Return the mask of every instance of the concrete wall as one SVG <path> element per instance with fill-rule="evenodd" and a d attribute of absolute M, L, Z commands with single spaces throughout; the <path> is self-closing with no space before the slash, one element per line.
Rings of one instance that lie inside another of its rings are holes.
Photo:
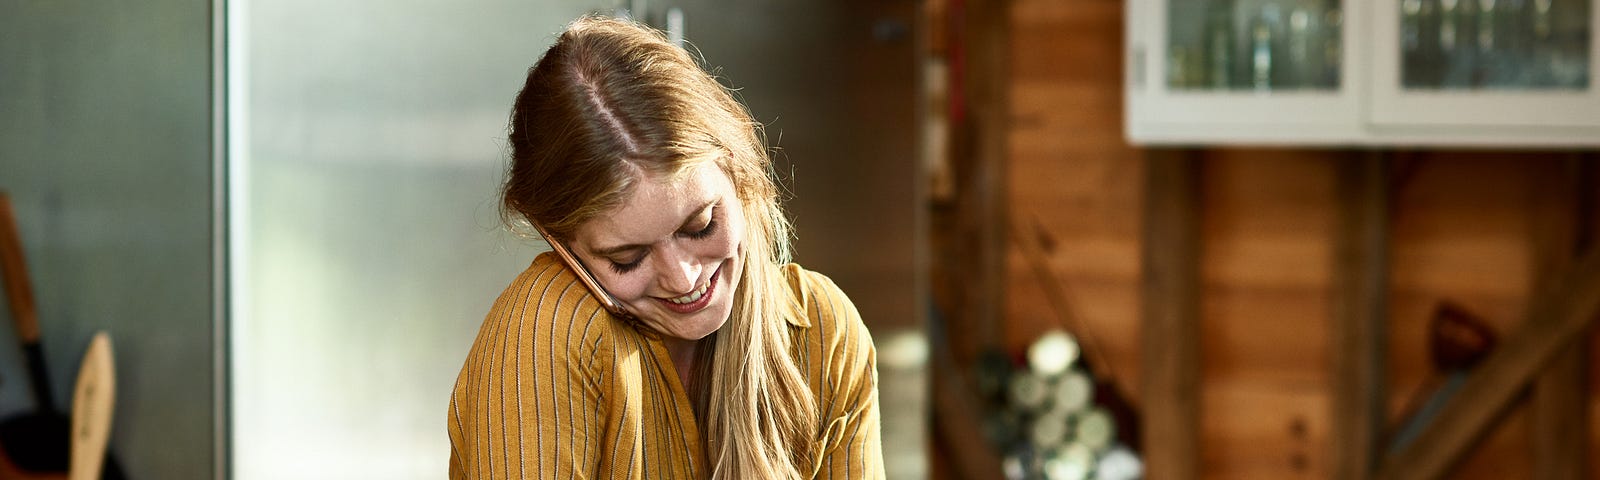
<path fill-rule="evenodd" d="M 132 479 L 196 479 L 210 477 L 213 468 L 212 271 L 210 2 L 206 0 L 158 0 L 114 2 L 18 0 L 0 4 L 0 189 L 11 192 L 32 277 L 56 408 L 66 412 L 79 360 L 94 330 L 109 330 L 114 343 L 118 385 L 112 447 Z M 14 415 L 34 409 L 8 310 L 0 315 L 0 415 Z"/>

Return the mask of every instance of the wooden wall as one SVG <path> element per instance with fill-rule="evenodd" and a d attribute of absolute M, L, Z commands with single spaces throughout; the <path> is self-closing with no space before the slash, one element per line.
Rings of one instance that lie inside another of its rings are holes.
<path fill-rule="evenodd" d="M 1227 148 L 1201 150 L 1203 203 L 1201 264 L 1201 474 L 1207 478 L 1311 479 L 1329 477 L 1330 351 L 1328 337 L 1337 204 L 1336 167 L 1353 153 L 1332 150 Z M 1067 297 L 1095 340 L 1107 353 L 1118 384 L 1137 399 L 1140 382 L 1140 241 L 1144 152 L 1128 145 L 1122 134 L 1122 2 L 1117 0 L 1015 0 L 1012 6 L 1009 158 L 1006 169 L 1006 206 L 1013 235 L 1045 233 L 1049 265 L 1067 285 Z M 1553 206 L 1539 194 L 1573 154 L 1553 152 L 1397 151 L 1392 212 L 1387 406 L 1392 425 L 1405 402 L 1429 377 L 1426 323 L 1437 304 L 1449 300 L 1484 318 L 1504 337 L 1517 328 L 1536 280 L 1532 218 Z M 1008 248 L 1002 340 L 1008 351 L 1021 351 L 1034 337 L 1060 322 L 1022 252 L 1014 243 Z M 1451 479 L 1529 478 L 1532 474 L 1528 408 L 1516 407 L 1455 470 Z M 1600 454 L 1600 415 L 1590 414 L 1590 451 Z M 1600 386 L 1600 368 L 1591 368 L 1590 387 Z M 1591 394 L 1591 412 L 1600 411 L 1600 395 Z"/>

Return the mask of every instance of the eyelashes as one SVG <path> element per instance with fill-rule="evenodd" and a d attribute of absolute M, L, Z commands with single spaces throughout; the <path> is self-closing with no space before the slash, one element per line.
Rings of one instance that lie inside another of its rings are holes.
<path fill-rule="evenodd" d="M 705 238 L 714 233 L 718 223 L 714 218 L 708 222 L 706 227 L 698 231 L 684 233 L 685 236 L 691 239 L 698 240 Z"/>
<path fill-rule="evenodd" d="M 642 255 L 637 259 L 629 263 L 625 263 L 610 262 L 610 265 L 614 272 L 620 274 L 624 274 L 635 270 L 642 262 L 644 255 Z"/>
<path fill-rule="evenodd" d="M 692 240 L 702 240 L 716 233 L 719 223 L 716 219 L 712 219 L 703 229 L 697 231 L 685 232 L 680 232 L 681 235 Z M 613 271 L 619 274 L 626 274 L 636 269 L 641 265 L 643 260 L 648 256 L 648 251 L 632 261 L 627 263 L 609 262 Z"/>

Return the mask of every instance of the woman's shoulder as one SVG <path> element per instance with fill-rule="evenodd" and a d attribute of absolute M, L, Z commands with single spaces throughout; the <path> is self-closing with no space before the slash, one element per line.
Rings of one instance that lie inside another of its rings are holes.
<path fill-rule="evenodd" d="M 499 352 L 521 352 L 587 361 L 608 344 L 616 323 L 570 270 L 550 253 L 540 255 L 506 287 L 496 300 L 485 318 L 469 356 L 475 357 L 495 354 Z"/>
<path fill-rule="evenodd" d="M 807 331 L 805 336 L 819 340 L 825 345 L 837 345 L 843 343 L 860 344 L 870 350 L 871 341 L 859 312 L 851 299 L 833 280 L 825 275 L 792 263 L 781 267 L 795 300 L 805 314 L 799 322 L 792 322 L 794 326 Z"/>
<path fill-rule="evenodd" d="M 792 264 L 782 267 L 789 285 L 803 308 L 808 325 L 791 327 L 791 350 L 798 365 L 808 378 L 826 419 L 837 418 L 869 402 L 866 396 L 876 390 L 876 352 L 872 338 L 857 309 L 848 296 L 828 276 Z"/>
<path fill-rule="evenodd" d="M 524 317 L 532 316 L 547 317 L 553 314 L 565 314 L 549 320 L 567 320 L 573 317 L 604 316 L 604 310 L 573 272 L 548 251 L 539 255 L 505 289 L 497 300 L 492 310 Z"/>

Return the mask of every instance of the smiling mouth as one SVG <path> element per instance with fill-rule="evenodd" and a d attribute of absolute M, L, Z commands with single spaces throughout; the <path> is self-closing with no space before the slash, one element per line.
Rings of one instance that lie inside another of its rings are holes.
<path fill-rule="evenodd" d="M 671 299 L 668 299 L 669 302 L 680 305 L 692 303 L 703 297 L 706 292 L 710 287 L 710 283 L 709 281 L 697 290 L 687 295 Z"/>
<path fill-rule="evenodd" d="M 688 294 L 670 299 L 654 298 L 668 309 L 680 313 L 692 313 L 701 309 L 708 305 L 716 290 L 715 285 L 721 273 L 721 266 L 703 286 Z"/>

